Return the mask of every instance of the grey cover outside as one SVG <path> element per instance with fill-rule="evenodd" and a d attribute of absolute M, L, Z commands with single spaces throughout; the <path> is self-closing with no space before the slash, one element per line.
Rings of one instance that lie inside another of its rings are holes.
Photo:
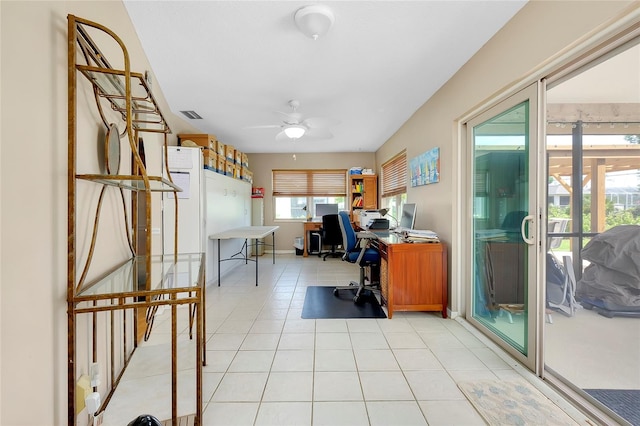
<path fill-rule="evenodd" d="M 610 229 L 594 237 L 584 248 L 582 252 L 582 257 L 592 263 L 584 271 L 582 278 L 578 281 L 576 294 L 579 299 L 601 300 L 608 309 L 640 309 L 640 225 L 622 225 Z"/>

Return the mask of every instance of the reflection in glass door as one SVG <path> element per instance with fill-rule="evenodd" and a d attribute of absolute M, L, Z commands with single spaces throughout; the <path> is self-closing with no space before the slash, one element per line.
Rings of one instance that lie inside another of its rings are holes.
<path fill-rule="evenodd" d="M 472 247 L 473 283 L 470 313 L 470 320 L 491 336 L 504 343 L 504 347 L 532 369 L 534 357 L 534 339 L 536 304 L 535 300 L 536 240 L 534 226 L 535 196 L 536 168 L 531 169 L 530 164 L 535 164 L 535 156 L 531 156 L 530 141 L 536 139 L 532 137 L 531 116 L 536 110 L 531 99 L 536 91 L 532 87 L 469 123 L 469 139 L 472 145 L 473 194 L 472 217 L 473 240 Z"/>

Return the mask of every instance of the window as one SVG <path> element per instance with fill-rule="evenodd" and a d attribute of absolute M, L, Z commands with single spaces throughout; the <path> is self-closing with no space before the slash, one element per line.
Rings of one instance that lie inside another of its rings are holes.
<path fill-rule="evenodd" d="M 383 208 L 388 208 L 391 215 L 396 218 L 400 215 L 402 207 L 407 200 L 406 188 L 407 176 L 406 150 L 402 152 L 383 164 L 381 172 L 381 204 Z"/>
<path fill-rule="evenodd" d="M 279 220 L 285 220 L 289 219 L 302 220 L 315 217 L 315 204 L 338 204 L 338 210 L 346 210 L 346 183 L 347 169 L 318 170 L 304 169 L 302 170 L 272 170 L 274 209 L 274 219 Z"/>

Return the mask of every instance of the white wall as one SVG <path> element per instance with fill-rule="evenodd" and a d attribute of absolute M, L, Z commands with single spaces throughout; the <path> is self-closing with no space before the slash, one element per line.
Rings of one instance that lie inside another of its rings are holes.
<path fill-rule="evenodd" d="M 217 285 L 218 266 L 217 262 L 218 256 L 217 241 L 208 239 L 210 235 L 230 229 L 243 226 L 251 225 L 251 187 L 249 183 L 216 173 L 209 170 L 204 170 L 206 228 L 204 232 L 206 258 L 206 283 L 210 284 L 215 281 Z M 221 259 L 225 259 L 240 251 L 245 241 L 238 239 L 220 241 Z M 239 261 L 222 262 L 220 266 L 221 279 L 224 283 L 224 275 L 232 269 L 240 266 Z"/>

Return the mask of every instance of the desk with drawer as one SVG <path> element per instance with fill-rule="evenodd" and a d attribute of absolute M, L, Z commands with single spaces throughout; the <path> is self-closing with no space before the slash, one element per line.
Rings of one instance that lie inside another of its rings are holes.
<path fill-rule="evenodd" d="M 372 241 L 372 245 L 378 248 L 381 255 L 380 274 L 381 294 L 383 302 L 387 306 L 388 318 L 392 317 L 394 311 L 440 311 L 443 318 L 447 318 L 447 252 L 445 243 L 404 243 L 399 235 L 391 233 L 381 234 L 377 239 Z"/>

